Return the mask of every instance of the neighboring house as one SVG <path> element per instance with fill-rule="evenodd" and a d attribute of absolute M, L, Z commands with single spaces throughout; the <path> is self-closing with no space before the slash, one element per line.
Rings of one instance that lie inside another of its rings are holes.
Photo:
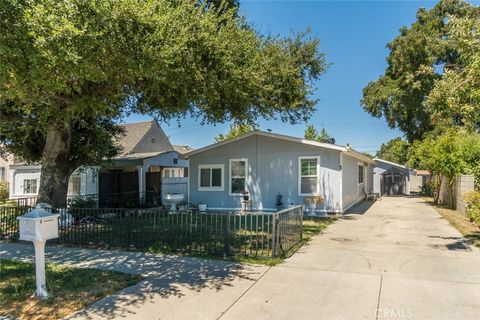
<path fill-rule="evenodd" d="M 375 166 L 374 171 L 374 192 L 383 195 L 410 195 L 411 191 L 411 181 L 412 176 L 415 176 L 415 170 L 409 168 L 403 165 L 374 157 Z"/>
<path fill-rule="evenodd" d="M 119 156 L 96 167 L 83 167 L 76 170 L 69 179 L 69 195 L 99 195 L 100 206 L 115 206 L 118 201 L 125 200 L 126 194 L 136 198 L 153 197 L 158 201 L 161 197 L 163 177 L 174 178 L 182 182 L 186 191 L 187 180 L 185 177 L 188 172 L 188 161 L 181 159 L 181 153 L 176 151 L 159 125 L 154 121 L 121 125 L 125 130 L 125 135 L 121 136 L 116 142 L 122 149 Z M 27 165 L 22 163 L 10 165 L 12 182 L 10 185 L 11 197 L 21 197 L 34 196 L 38 193 L 41 165 Z"/>
<path fill-rule="evenodd" d="M 14 163 L 14 159 L 13 155 L 9 154 L 6 154 L 3 156 L 0 155 L 0 181 L 9 181 L 9 166 Z"/>
<path fill-rule="evenodd" d="M 324 203 L 318 206 L 317 212 L 341 213 L 363 200 L 366 193 L 373 192 L 373 161 L 364 155 L 348 147 L 313 141 L 262 131 L 253 131 L 244 135 L 189 152 L 185 156 L 190 162 L 189 187 L 189 202 L 193 204 L 206 204 L 209 210 L 236 211 L 242 208 L 243 192 L 248 192 L 252 205 L 252 210 L 267 211 L 276 211 L 278 196 L 280 194 L 284 206 L 305 203 L 305 197 L 317 195 L 324 197 Z"/>
<path fill-rule="evenodd" d="M 409 177 L 411 178 L 410 189 L 411 193 L 420 193 L 425 191 L 424 189 L 427 185 L 431 177 L 431 175 L 430 171 L 426 170 L 415 170 L 416 175 Z"/>

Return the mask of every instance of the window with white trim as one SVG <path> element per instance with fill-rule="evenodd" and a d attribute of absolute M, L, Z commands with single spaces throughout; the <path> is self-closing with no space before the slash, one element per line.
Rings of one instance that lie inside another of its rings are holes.
<path fill-rule="evenodd" d="M 358 184 L 360 184 L 364 183 L 364 166 L 362 165 L 358 165 Z"/>
<path fill-rule="evenodd" d="M 299 195 L 302 196 L 314 195 L 318 195 L 319 191 L 319 185 L 318 181 L 320 162 L 320 157 L 299 157 Z"/>
<path fill-rule="evenodd" d="M 24 179 L 23 182 L 23 194 L 36 194 L 37 192 L 37 179 Z"/>
<path fill-rule="evenodd" d="M 68 194 L 71 195 L 79 195 L 81 191 L 81 179 L 80 175 L 72 175 L 69 180 L 68 187 Z"/>
<path fill-rule="evenodd" d="M 248 159 L 230 159 L 229 164 L 229 170 L 230 176 L 229 180 L 230 184 L 230 195 L 240 195 L 247 191 L 246 186 L 246 180 L 248 164 Z"/>
<path fill-rule="evenodd" d="M 199 165 L 198 176 L 199 183 L 198 190 L 201 191 L 223 191 L 224 189 L 223 180 L 224 182 L 224 165 Z"/>

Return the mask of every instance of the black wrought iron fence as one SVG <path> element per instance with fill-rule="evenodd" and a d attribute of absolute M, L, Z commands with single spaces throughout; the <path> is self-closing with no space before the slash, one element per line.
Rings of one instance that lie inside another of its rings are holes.
<path fill-rule="evenodd" d="M 135 250 L 159 252 L 206 253 L 221 256 L 277 257 L 287 254 L 302 238 L 302 210 L 299 206 L 274 213 L 201 213 L 192 211 L 182 212 L 170 212 L 158 209 L 74 208 L 54 210 L 60 214 L 59 223 L 59 238 L 50 241 L 57 244 L 98 248 L 122 248 Z M 8 210 L 2 209 L 0 213 L 2 232 L 1 237 L 13 239 L 18 238 L 18 224 L 17 217 L 26 211 L 17 209 Z"/>
<path fill-rule="evenodd" d="M 83 208 L 137 208 L 147 208 L 158 207 L 162 205 L 161 193 L 157 192 L 139 192 L 108 193 L 81 195 L 69 195 L 67 198 L 68 207 Z"/>
<path fill-rule="evenodd" d="M 19 216 L 24 214 L 28 208 L 15 206 L 17 207 L 0 207 L 0 239 L 18 239 L 19 224 L 17 218 Z"/>

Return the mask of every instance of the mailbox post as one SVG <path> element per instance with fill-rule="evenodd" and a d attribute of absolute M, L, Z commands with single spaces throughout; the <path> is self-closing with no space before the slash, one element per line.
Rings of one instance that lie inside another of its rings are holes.
<path fill-rule="evenodd" d="M 40 203 L 32 210 L 26 214 L 18 217 L 20 225 L 20 240 L 28 241 L 32 241 L 35 249 L 36 289 L 35 296 L 41 299 L 46 299 L 48 296 L 46 285 L 45 268 L 45 242 L 50 239 L 58 238 L 58 214 L 52 214 L 46 210 L 52 207 L 48 204 Z"/>

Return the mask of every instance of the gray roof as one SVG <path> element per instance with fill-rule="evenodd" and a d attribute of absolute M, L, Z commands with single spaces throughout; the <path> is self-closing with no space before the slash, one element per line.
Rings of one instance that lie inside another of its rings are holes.
<path fill-rule="evenodd" d="M 255 135 L 260 136 L 264 136 L 277 139 L 299 143 L 318 147 L 340 151 L 344 154 L 349 155 L 357 159 L 364 161 L 368 163 L 373 163 L 372 159 L 348 146 L 344 146 L 333 144 L 320 142 L 309 140 L 302 138 L 294 137 L 276 133 L 268 132 L 258 130 L 254 130 L 240 136 L 225 140 L 188 152 L 184 157 L 189 157 L 196 154 L 230 143 L 236 141 Z"/>
<path fill-rule="evenodd" d="M 173 145 L 174 150 L 178 152 L 178 153 L 183 155 L 184 154 L 190 152 L 194 150 L 195 149 L 187 145 Z"/>
<path fill-rule="evenodd" d="M 120 146 L 122 150 L 118 158 L 123 158 L 136 153 L 138 157 L 142 158 L 141 154 L 146 154 L 147 158 L 153 154 L 158 154 L 175 151 L 168 138 L 156 121 L 152 120 L 150 121 L 126 124 L 122 124 L 121 127 L 125 130 L 125 134 L 116 139 L 116 144 Z"/>
<path fill-rule="evenodd" d="M 124 124 L 120 125 L 125 131 L 124 135 L 120 135 L 116 140 L 115 143 L 121 147 L 122 149 L 120 156 L 122 156 L 130 154 L 140 141 L 146 134 L 150 129 L 154 123 L 153 119 L 152 121 L 140 122 L 136 123 Z"/>

